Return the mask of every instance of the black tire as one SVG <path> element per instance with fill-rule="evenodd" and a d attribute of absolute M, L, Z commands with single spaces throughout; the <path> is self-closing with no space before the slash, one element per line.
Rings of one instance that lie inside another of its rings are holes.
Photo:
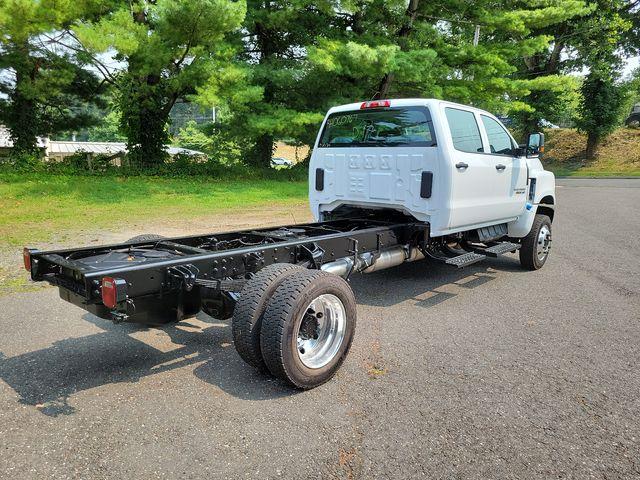
<path fill-rule="evenodd" d="M 542 228 L 547 228 L 549 233 L 549 244 L 551 236 L 551 219 L 546 215 L 536 214 L 533 224 L 529 233 L 521 240 L 521 247 L 519 251 L 519 255 L 521 266 L 526 269 L 531 271 L 540 269 L 546 262 L 548 258 L 548 253 L 542 257 L 538 254 L 538 241 Z"/>
<path fill-rule="evenodd" d="M 289 275 L 279 286 L 269 302 L 262 321 L 261 342 L 262 356 L 267 367 L 273 375 L 300 389 L 309 389 L 319 386 L 332 378 L 343 362 L 347 355 L 353 340 L 356 324 L 356 304 L 353 292 L 347 283 L 341 277 L 320 271 L 306 270 Z M 313 300 L 324 294 L 330 294 L 338 298 L 344 308 L 344 335 L 341 342 L 327 364 L 316 368 L 310 368 L 302 362 L 298 350 L 298 335 L 304 315 Z"/>
<path fill-rule="evenodd" d="M 263 315 L 269 300 L 283 280 L 289 275 L 297 271 L 304 270 L 303 267 L 291 264 L 273 264 L 262 269 L 252 278 L 245 285 L 235 306 L 232 321 L 232 331 L 235 347 L 238 353 L 245 362 L 261 370 L 266 370 L 260 347 L 260 335 Z"/>
<path fill-rule="evenodd" d="M 138 243 L 150 241 L 162 240 L 166 238 L 164 236 L 156 234 L 144 234 L 133 237 L 126 241 L 126 243 Z"/>

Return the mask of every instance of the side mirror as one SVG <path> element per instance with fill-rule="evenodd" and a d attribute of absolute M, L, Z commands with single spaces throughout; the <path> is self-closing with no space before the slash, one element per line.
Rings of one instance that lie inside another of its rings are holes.
<path fill-rule="evenodd" d="M 525 150 L 527 158 L 538 158 L 544 151 L 544 134 L 540 132 L 536 133 L 532 133 L 528 134 L 526 144 L 526 150 Z"/>

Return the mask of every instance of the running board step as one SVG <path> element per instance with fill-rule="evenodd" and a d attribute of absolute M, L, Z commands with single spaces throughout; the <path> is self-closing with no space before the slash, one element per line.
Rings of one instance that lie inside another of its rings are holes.
<path fill-rule="evenodd" d="M 500 255 L 517 251 L 521 245 L 519 244 L 508 242 L 502 242 L 482 250 L 482 253 L 488 256 L 493 257 L 497 257 Z"/>
<path fill-rule="evenodd" d="M 473 252 L 469 252 L 458 256 L 447 259 L 444 263 L 455 266 L 459 268 L 465 267 L 481 261 L 486 258 L 486 255 Z"/>

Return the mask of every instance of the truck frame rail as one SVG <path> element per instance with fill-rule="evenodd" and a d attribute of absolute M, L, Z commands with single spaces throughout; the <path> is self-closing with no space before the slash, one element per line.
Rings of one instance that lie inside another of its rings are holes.
<path fill-rule="evenodd" d="M 99 316 L 117 321 L 128 321 L 162 324 L 180 319 L 202 309 L 221 318 L 230 317 L 235 299 L 247 278 L 265 266 L 275 263 L 293 263 L 316 269 L 334 264 L 344 277 L 353 271 L 372 268 L 378 259 L 387 259 L 390 251 L 424 243 L 428 236 L 428 225 L 399 217 L 392 222 L 374 218 L 351 218 L 257 229 L 149 240 L 102 246 L 52 251 L 26 250 L 33 281 L 45 281 L 60 288 L 61 297 Z M 109 288 L 109 300 L 105 301 L 105 278 Z"/>

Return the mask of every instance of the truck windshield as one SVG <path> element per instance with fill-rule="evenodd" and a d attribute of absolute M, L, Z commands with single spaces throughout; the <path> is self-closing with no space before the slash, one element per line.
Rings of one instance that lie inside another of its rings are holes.
<path fill-rule="evenodd" d="M 402 146 L 430 147 L 436 144 L 432 121 L 427 107 L 396 107 L 390 108 L 341 112 L 337 112 L 330 115 L 327 120 L 318 146 L 323 147 Z"/>

